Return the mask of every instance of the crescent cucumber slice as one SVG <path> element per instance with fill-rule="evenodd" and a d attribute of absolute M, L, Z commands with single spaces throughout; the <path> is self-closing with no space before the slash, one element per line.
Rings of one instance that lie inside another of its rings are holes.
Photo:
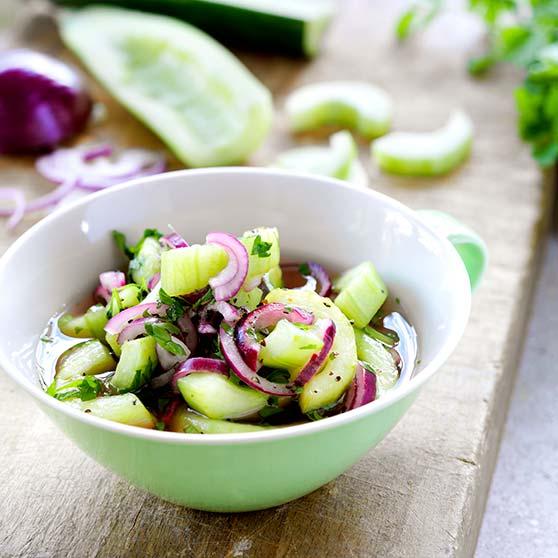
<path fill-rule="evenodd" d="M 464 112 L 456 111 L 450 117 L 444 126 L 433 132 L 421 133 L 393 132 L 375 141 L 372 145 L 371 149 L 373 157 L 381 169 L 390 173 L 413 176 L 432 176 L 445 174 L 456 168 L 469 154 L 471 149 L 473 136 L 473 125 L 470 119 Z"/>

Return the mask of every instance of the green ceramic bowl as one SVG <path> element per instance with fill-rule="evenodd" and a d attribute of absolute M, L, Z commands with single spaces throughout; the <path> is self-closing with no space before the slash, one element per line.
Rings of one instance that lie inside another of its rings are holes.
<path fill-rule="evenodd" d="M 466 270 L 451 244 L 423 223 L 416 213 L 386 196 L 370 191 L 356 190 L 334 180 L 265 170 L 232 168 L 175 172 L 135 181 L 92 196 L 50 215 L 16 241 L 0 261 L 0 292 L 10 293 L 0 301 L 1 314 L 11 319 L 0 321 L 0 363 L 7 373 L 35 399 L 41 409 L 87 454 L 128 481 L 165 499 L 193 508 L 214 511 L 247 511 L 275 506 L 309 493 L 338 476 L 385 437 L 409 407 L 424 384 L 439 369 L 459 341 L 469 316 L 470 288 Z M 279 227 L 283 254 L 293 260 L 311 258 L 339 271 L 367 259 L 373 260 L 393 293 L 401 299 L 407 315 L 418 331 L 421 363 L 413 379 L 377 401 L 350 412 L 317 422 L 263 432 L 223 435 L 179 434 L 147 430 L 109 422 L 80 412 L 46 395 L 40 388 L 33 356 L 40 333 L 49 317 L 92 290 L 99 272 L 116 267 L 119 261 L 109 233 L 115 227 L 133 236 L 149 226 L 165 228 L 170 222 L 191 241 L 201 242 L 207 231 L 220 230 L 238 233 L 260 224 Z"/>

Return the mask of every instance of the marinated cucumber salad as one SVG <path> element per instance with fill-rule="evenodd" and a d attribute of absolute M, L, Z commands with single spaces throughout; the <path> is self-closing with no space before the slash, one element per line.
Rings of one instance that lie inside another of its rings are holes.
<path fill-rule="evenodd" d="M 123 233 L 113 231 L 115 242 L 129 260 L 127 271 L 106 271 L 100 274 L 93 296 L 74 311 L 52 316 L 37 346 L 37 362 L 45 390 L 51 396 L 86 413 L 128 425 L 176 432 L 205 434 L 255 431 L 318 420 L 366 405 L 411 377 L 417 358 L 417 339 L 414 329 L 401 314 L 399 299 L 391 297 L 385 284 L 371 261 L 365 261 L 332 280 L 324 267 L 315 262 L 281 263 L 279 234 L 276 228 L 261 227 L 237 236 L 220 232 L 209 233 L 204 244 L 190 244 L 176 231 L 166 234 L 148 228 L 136 245 L 129 245 Z"/>

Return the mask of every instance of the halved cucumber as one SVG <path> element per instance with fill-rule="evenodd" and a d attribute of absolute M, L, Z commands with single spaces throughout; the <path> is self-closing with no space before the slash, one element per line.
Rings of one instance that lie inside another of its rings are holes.
<path fill-rule="evenodd" d="M 395 132 L 377 140 L 373 143 L 371 149 L 373 157 L 381 169 L 391 173 L 414 176 L 431 176 L 444 174 L 456 168 L 468 155 L 472 147 L 473 126 L 469 117 L 461 111 L 456 111 L 450 117 L 446 124 L 436 131 L 427 133 L 415 133 Z"/>
<path fill-rule="evenodd" d="M 58 360 L 56 366 L 56 377 L 57 383 L 64 383 L 73 378 L 77 378 L 89 375 L 94 375 L 114 370 L 116 366 L 116 363 L 108 349 L 99 340 L 95 339 L 76 345 L 64 352 Z"/>
<path fill-rule="evenodd" d="M 279 234 L 277 229 L 273 227 L 260 227 L 246 232 L 238 239 L 245 245 L 249 258 L 249 265 L 246 284 L 257 277 L 260 277 L 275 267 L 279 265 L 280 255 L 280 251 Z"/>
<path fill-rule="evenodd" d="M 399 377 L 399 370 L 391 353 L 386 349 L 382 343 L 371 337 L 361 330 L 356 328 L 354 330 L 356 342 L 358 359 L 367 364 L 370 369 L 374 371 L 380 388 L 383 390 L 391 389 L 396 383 Z"/>
<path fill-rule="evenodd" d="M 302 328 L 286 320 L 279 320 L 272 332 L 262 342 L 262 347 L 260 353 L 260 359 L 265 366 L 289 370 L 296 370 L 304 366 L 313 354 L 318 352 L 323 346 L 323 340 L 310 328 Z"/>
<path fill-rule="evenodd" d="M 139 250 L 134 258 L 130 262 L 129 267 L 129 271 L 133 281 L 139 285 L 148 283 L 151 278 L 156 274 L 160 272 L 161 262 L 160 264 L 162 248 L 157 238 L 151 237 L 146 237 L 143 241 Z"/>
<path fill-rule="evenodd" d="M 369 83 L 356 81 L 334 81 L 314 83 L 300 88 L 291 93 L 287 100 L 285 107 L 291 129 L 296 132 L 308 131 L 327 125 L 345 128 L 350 128 L 365 138 L 370 139 L 385 134 L 390 128 L 393 109 L 391 99 L 384 90 Z"/>
<path fill-rule="evenodd" d="M 357 359 L 355 339 L 353 329 L 349 321 L 335 304 L 328 298 L 321 297 L 316 292 L 290 289 L 275 289 L 266 296 L 266 302 L 279 302 L 287 305 L 300 307 L 312 312 L 317 319 L 328 318 L 334 322 L 336 327 L 336 333 L 329 357 L 325 365 L 320 372 L 304 385 L 299 401 L 301 409 L 305 413 L 325 407 L 336 402 L 349 386 L 354 376 Z"/>
<path fill-rule="evenodd" d="M 263 296 L 263 292 L 260 288 L 256 287 L 248 292 L 242 289 L 230 300 L 230 303 L 239 308 L 244 308 L 249 311 L 254 310 L 259 304 Z"/>
<path fill-rule="evenodd" d="M 152 337 L 144 337 L 124 342 L 122 346 L 120 359 L 117 365 L 115 374 L 111 380 L 111 384 L 120 391 L 133 391 L 139 388 L 150 378 L 152 373 L 158 362 L 156 351 L 156 340 Z"/>
<path fill-rule="evenodd" d="M 185 407 L 181 407 L 174 415 L 170 425 L 170 429 L 175 432 L 186 433 L 213 434 L 220 434 L 250 432 L 260 431 L 268 429 L 271 427 L 236 423 L 223 420 L 210 419 L 189 411 Z"/>
<path fill-rule="evenodd" d="M 164 291 L 171 296 L 178 296 L 192 293 L 205 287 L 209 284 L 209 279 L 215 276 L 227 265 L 228 257 L 225 251 L 217 245 L 208 244 L 206 245 L 193 245 L 186 248 L 179 248 L 163 252 L 161 259 L 161 286 Z"/>
<path fill-rule="evenodd" d="M 99 304 L 90 307 L 84 315 L 85 322 L 93 337 L 101 340 L 105 340 L 105 333 L 104 328 L 108 320 L 105 307 Z"/>
<path fill-rule="evenodd" d="M 88 401 L 71 400 L 68 404 L 76 406 L 86 413 L 90 413 L 95 416 L 116 422 L 144 428 L 154 428 L 155 424 L 155 419 L 135 394 L 128 393 L 123 395 L 105 396 Z"/>
<path fill-rule="evenodd" d="M 305 146 L 286 151 L 279 155 L 274 165 L 278 168 L 327 176 L 344 180 L 351 178 L 354 173 L 354 166 L 357 161 L 357 150 L 356 145 L 350 133 L 346 131 L 340 131 L 330 137 L 330 147 L 316 146 Z"/>
<path fill-rule="evenodd" d="M 247 417 L 256 413 L 266 405 L 268 398 L 266 394 L 247 387 L 241 387 L 222 375 L 213 373 L 194 373 L 180 379 L 177 383 L 179 389 L 187 404 L 193 409 L 213 419 L 231 419 Z"/>
<path fill-rule="evenodd" d="M 92 7 L 64 14 L 61 20 L 61 33 L 64 41 L 106 88 L 126 107 L 163 139 L 181 160 L 189 166 L 198 167 L 232 164 L 245 160 L 261 143 L 269 131 L 272 115 L 272 105 L 270 93 L 231 53 L 203 32 L 185 23 L 168 17 L 109 7 Z"/>
<path fill-rule="evenodd" d="M 363 262 L 363 263 L 347 271 L 334 283 L 334 287 L 339 293 L 334 302 L 352 322 L 357 327 L 363 327 L 368 324 L 385 301 L 388 295 L 388 289 L 371 262 Z"/>
<path fill-rule="evenodd" d="M 85 318 L 85 315 L 73 316 L 71 314 L 65 313 L 58 320 L 57 324 L 61 333 L 70 337 L 81 338 L 90 338 L 94 336 Z"/>

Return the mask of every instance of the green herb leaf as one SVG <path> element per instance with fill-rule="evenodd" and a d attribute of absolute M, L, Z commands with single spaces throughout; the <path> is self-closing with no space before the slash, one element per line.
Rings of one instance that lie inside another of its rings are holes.
<path fill-rule="evenodd" d="M 169 295 L 161 288 L 159 292 L 159 300 L 164 304 L 168 306 L 167 315 L 168 320 L 175 322 L 184 316 L 186 305 L 181 299 L 173 297 Z"/>
<path fill-rule="evenodd" d="M 192 309 L 196 309 L 200 307 L 201 306 L 212 303 L 215 300 L 213 292 L 210 288 L 192 305 Z"/>
<path fill-rule="evenodd" d="M 131 260 L 138 253 L 145 239 L 151 237 L 158 239 L 163 236 L 161 232 L 156 229 L 145 229 L 142 236 L 135 246 L 128 246 L 127 243 L 126 236 L 122 232 L 115 230 L 112 231 L 112 235 L 115 243 L 122 253 Z"/>
<path fill-rule="evenodd" d="M 50 384 L 46 393 L 61 401 L 77 398 L 86 401 L 94 399 L 101 393 L 103 386 L 101 381 L 91 376 L 84 376 L 86 377 L 61 385 L 63 386 L 57 386 L 56 380 Z"/>
<path fill-rule="evenodd" d="M 313 344 L 309 344 L 301 347 L 298 347 L 299 350 L 317 350 L 319 347 L 317 345 Z"/>
<path fill-rule="evenodd" d="M 298 268 L 299 273 L 304 276 L 308 276 L 312 274 L 311 273 L 308 263 L 305 262 L 305 263 L 300 264 Z"/>
<path fill-rule="evenodd" d="M 146 333 L 155 339 L 158 345 L 174 355 L 182 356 L 186 354 L 184 348 L 173 340 L 171 334 L 168 329 L 170 327 L 175 328 L 170 324 L 153 324 L 147 323 L 145 326 Z"/>
<path fill-rule="evenodd" d="M 270 250 L 272 246 L 272 242 L 266 242 L 262 240 L 260 235 L 258 234 L 255 238 L 252 246 L 251 253 L 252 256 L 256 255 L 261 258 L 265 258 L 270 256 Z"/>

